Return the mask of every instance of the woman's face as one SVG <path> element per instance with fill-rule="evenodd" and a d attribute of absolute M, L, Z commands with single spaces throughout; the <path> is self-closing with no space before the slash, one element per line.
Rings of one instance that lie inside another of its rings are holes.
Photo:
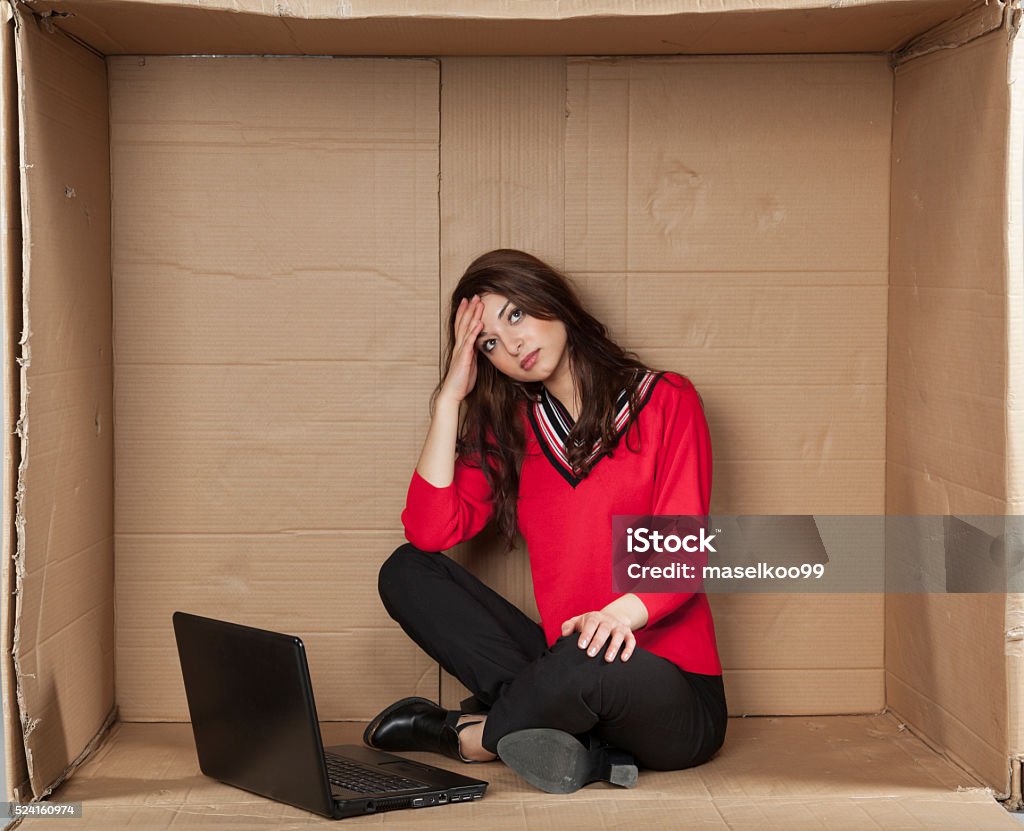
<path fill-rule="evenodd" d="M 527 314 L 508 298 L 499 294 L 485 293 L 480 296 L 483 304 L 482 330 L 476 341 L 476 348 L 501 372 L 514 380 L 522 382 L 540 382 L 560 379 L 569 371 L 566 327 L 561 321 L 536 318 Z"/>

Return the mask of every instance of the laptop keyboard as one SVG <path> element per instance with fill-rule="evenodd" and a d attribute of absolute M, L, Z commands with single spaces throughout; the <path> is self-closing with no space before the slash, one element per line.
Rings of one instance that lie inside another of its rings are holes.
<path fill-rule="evenodd" d="M 325 754 L 329 780 L 333 784 L 358 793 L 383 793 L 424 787 L 423 783 L 399 776 L 383 773 L 377 770 L 353 763 L 332 754 Z"/>

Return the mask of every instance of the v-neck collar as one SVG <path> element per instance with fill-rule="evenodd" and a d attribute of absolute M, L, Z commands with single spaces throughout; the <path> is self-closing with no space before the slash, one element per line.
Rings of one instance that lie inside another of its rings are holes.
<path fill-rule="evenodd" d="M 569 463 L 567 450 L 570 432 L 575 422 L 564 405 L 544 387 L 540 399 L 528 406 L 528 415 L 538 441 L 548 459 L 562 477 L 575 489 L 582 479 L 575 476 Z M 620 437 L 629 418 L 628 392 L 623 388 L 618 395 L 615 406 L 615 428 Z M 637 387 L 638 411 L 644 407 L 649 399 L 655 383 L 662 373 L 647 371 Z M 597 440 L 588 458 L 588 463 L 596 459 L 597 463 L 606 452 Z"/>

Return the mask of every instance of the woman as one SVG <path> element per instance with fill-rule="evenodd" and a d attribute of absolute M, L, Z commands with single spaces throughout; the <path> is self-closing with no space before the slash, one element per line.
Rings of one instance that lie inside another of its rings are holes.
<path fill-rule="evenodd" d="M 406 698 L 388 707 L 369 724 L 363 741 L 382 750 L 431 750 L 471 763 L 499 758 L 544 791 L 567 793 L 598 779 L 629 787 L 636 783 L 637 767 L 678 770 L 708 761 L 725 741 L 727 712 L 710 608 L 705 594 L 615 593 L 612 589 L 611 515 L 708 515 L 711 479 L 711 447 L 701 403 L 693 384 L 679 374 L 653 371 L 607 338 L 605 327 L 583 309 L 571 285 L 560 272 L 527 253 L 503 248 L 480 256 L 469 266 L 452 296 L 444 380 L 434 392 L 432 422 L 411 482 L 402 518 L 408 541 L 380 569 L 379 590 L 386 609 L 420 647 L 475 694 L 452 712 L 421 698 Z M 492 519 L 510 550 L 518 529 L 527 543 L 541 627 L 440 552 L 474 536 Z"/>

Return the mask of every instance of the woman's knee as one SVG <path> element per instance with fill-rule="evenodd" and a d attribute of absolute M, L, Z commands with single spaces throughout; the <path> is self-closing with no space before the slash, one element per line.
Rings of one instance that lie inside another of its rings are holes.
<path fill-rule="evenodd" d="M 569 701 L 590 699 L 600 683 L 601 668 L 599 660 L 588 656 L 585 650 L 579 648 L 577 644 L 578 634 L 559 637 L 551 647 L 547 655 L 542 658 L 543 668 L 535 677 L 536 693 L 540 698 L 561 704 Z"/>
<path fill-rule="evenodd" d="M 410 543 L 404 543 L 395 550 L 383 563 L 378 572 L 378 593 L 385 604 L 394 599 L 396 594 L 403 592 L 410 582 L 416 580 L 423 567 L 429 565 L 430 553 L 422 551 Z"/>
<path fill-rule="evenodd" d="M 620 661 L 621 652 L 616 656 L 616 660 L 610 662 L 605 659 L 608 643 L 602 646 L 597 655 L 591 656 L 586 649 L 579 646 L 580 632 L 574 632 L 570 635 L 559 637 L 550 649 L 553 660 L 568 671 L 572 669 L 577 672 L 598 673 L 617 672 L 628 668 L 624 666 L 620 667 L 619 663 L 627 663 Z M 638 661 L 631 666 L 637 666 Z"/>

